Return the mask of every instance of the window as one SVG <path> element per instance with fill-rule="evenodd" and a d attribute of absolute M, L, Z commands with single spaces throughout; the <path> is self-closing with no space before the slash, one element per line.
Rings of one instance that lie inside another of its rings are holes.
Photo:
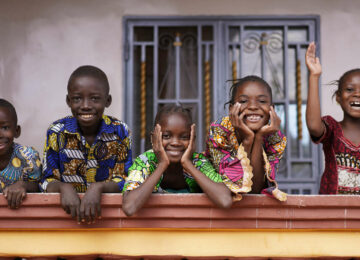
<path fill-rule="evenodd" d="M 304 17 L 196 17 L 153 18 L 129 17 L 125 19 L 125 97 L 126 120 L 133 131 L 133 148 L 136 155 L 150 148 L 150 133 L 153 127 L 153 120 L 159 108 L 165 104 L 176 103 L 191 108 L 197 127 L 197 150 L 201 151 L 205 149 L 205 141 L 207 128 L 210 122 L 228 113 L 223 104 L 228 100 L 230 83 L 225 81 L 251 74 L 263 77 L 271 86 L 273 91 L 273 99 L 278 114 L 282 120 L 281 130 L 287 135 L 288 143 L 285 156 L 279 168 L 279 183 L 282 189 L 292 194 L 317 194 L 320 173 L 319 148 L 312 144 L 305 124 L 305 107 L 307 93 L 308 77 L 304 59 L 307 46 L 311 41 L 319 42 L 319 19 L 316 15 Z"/>

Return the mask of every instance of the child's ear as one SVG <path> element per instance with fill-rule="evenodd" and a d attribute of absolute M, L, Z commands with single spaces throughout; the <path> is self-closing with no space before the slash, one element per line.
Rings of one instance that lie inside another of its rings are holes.
<path fill-rule="evenodd" d="M 66 95 L 66 102 L 69 107 L 70 107 L 70 99 L 68 95 Z"/>
<path fill-rule="evenodd" d="M 13 137 L 18 138 L 21 134 L 21 127 L 22 126 L 18 125 L 17 124 L 15 132 L 15 136 Z"/>
<path fill-rule="evenodd" d="M 335 99 L 338 104 L 340 103 L 340 97 L 338 89 L 335 93 Z"/>
<path fill-rule="evenodd" d="M 111 105 L 112 101 L 112 96 L 109 94 L 107 97 L 105 106 L 108 107 Z"/>

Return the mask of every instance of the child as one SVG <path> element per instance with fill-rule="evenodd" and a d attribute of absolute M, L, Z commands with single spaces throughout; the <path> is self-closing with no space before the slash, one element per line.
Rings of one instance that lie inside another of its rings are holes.
<path fill-rule="evenodd" d="M 315 54 L 316 48 L 314 43 L 310 43 L 306 53 L 306 64 L 310 72 L 309 79 L 309 87 L 306 114 L 307 125 L 312 139 L 315 143 L 322 143 L 325 156 L 325 169 L 321 179 L 320 190 L 320 194 L 359 194 L 360 190 L 360 90 L 360 69 L 355 69 L 345 72 L 338 81 L 338 88 L 334 94 L 336 96 L 336 100 L 343 110 L 343 119 L 340 123 L 330 116 L 321 117 L 319 95 L 318 90 L 319 86 L 318 82 L 322 71 L 321 65 L 319 59 Z"/>
<path fill-rule="evenodd" d="M 110 106 L 111 102 L 108 79 L 104 72 L 95 66 L 82 66 L 75 70 L 71 75 L 68 82 L 66 101 L 72 112 L 72 116 L 68 116 L 53 123 L 48 130 L 44 153 L 44 175 L 41 185 L 42 189 L 47 192 L 61 192 L 61 203 L 64 210 L 74 218 L 77 217 L 78 222 L 94 223 L 96 218 L 101 218 L 101 193 L 106 192 L 121 192 L 123 187 L 125 175 L 132 162 L 130 144 L 130 134 L 126 124 L 112 117 L 103 115 L 104 109 Z M 80 201 L 78 192 L 86 192 Z"/>
<path fill-rule="evenodd" d="M 22 129 L 17 124 L 17 114 L 13 105 L 5 99 L 0 99 L 0 179 L 0 190 L 4 195 L 8 202 L 8 206 L 13 209 L 19 207 L 26 195 L 26 192 L 38 192 L 38 182 L 41 176 L 41 165 L 38 152 L 33 149 L 33 148 L 14 143 L 14 138 L 19 138 Z"/>
<path fill-rule="evenodd" d="M 209 156 L 214 166 L 222 176 L 224 182 L 235 195 L 233 200 L 241 200 L 241 193 L 263 193 L 275 197 L 281 201 L 286 200 L 286 194 L 280 191 L 275 180 L 275 176 L 280 159 L 284 151 L 286 144 L 286 138 L 279 130 L 281 121 L 275 112 L 272 102 L 272 94 L 271 87 L 262 79 L 256 76 L 248 76 L 239 80 L 231 87 L 230 92 L 231 99 L 229 109 L 229 116 L 223 117 L 211 124 L 208 137 L 206 155 Z"/>
<path fill-rule="evenodd" d="M 171 105 L 166 105 L 157 114 L 155 120 L 155 128 L 151 135 L 153 149 L 146 152 L 137 157 L 129 170 L 129 174 L 124 189 L 123 209 L 126 215 L 130 216 L 137 212 L 147 200 L 152 192 L 173 192 L 177 193 L 192 192 L 191 193 L 204 191 L 214 203 L 220 207 L 227 208 L 231 207 L 232 201 L 230 192 L 222 182 L 221 178 L 204 156 L 198 153 L 194 153 L 195 143 L 195 126 L 192 122 L 190 111 L 179 106 Z"/>

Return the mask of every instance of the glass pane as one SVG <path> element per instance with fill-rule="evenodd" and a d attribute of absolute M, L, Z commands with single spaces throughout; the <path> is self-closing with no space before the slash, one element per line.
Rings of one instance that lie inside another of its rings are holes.
<path fill-rule="evenodd" d="M 180 50 L 180 98 L 187 99 L 198 98 L 198 57 L 197 38 L 197 34 L 187 33 L 182 35 L 181 35 L 180 39 L 181 43 Z"/>
<path fill-rule="evenodd" d="M 202 29 L 202 41 L 213 41 L 213 26 L 203 26 Z"/>
<path fill-rule="evenodd" d="M 230 26 L 229 29 L 229 42 L 238 42 L 236 43 L 240 42 L 240 27 L 234 27 Z"/>
<path fill-rule="evenodd" d="M 305 60 L 305 56 L 307 48 L 307 46 L 305 47 L 301 47 L 299 51 L 299 55 L 298 56 L 300 61 L 301 67 L 301 92 L 302 100 L 307 100 L 308 81 L 308 70 L 306 66 Z"/>
<path fill-rule="evenodd" d="M 305 158 L 311 158 L 312 156 L 311 149 L 312 143 L 310 137 L 309 132 L 307 128 L 306 121 L 306 104 L 302 104 L 302 138 L 301 142 L 302 150 L 302 157 Z"/>
<path fill-rule="evenodd" d="M 295 101 L 296 99 L 296 49 L 292 47 L 288 49 L 288 93 L 290 101 Z"/>
<path fill-rule="evenodd" d="M 292 163 L 291 168 L 291 173 L 293 178 L 311 178 L 312 176 L 312 170 L 311 163 L 307 163 L 303 162 L 305 163 Z"/>
<path fill-rule="evenodd" d="M 240 53 L 240 49 L 238 45 L 230 45 L 228 55 L 229 53 L 228 61 L 229 59 L 229 74 L 227 78 L 227 80 L 231 80 L 238 79 L 241 77 L 239 72 L 240 70 L 239 65 L 240 67 L 240 56 L 239 58 Z"/>
<path fill-rule="evenodd" d="M 289 118 L 288 116 L 289 124 L 289 128 L 287 133 L 288 149 L 291 147 L 291 156 L 297 158 L 300 156 L 299 151 L 298 131 L 297 122 L 297 108 L 296 104 L 290 104 L 289 107 Z"/>
<path fill-rule="evenodd" d="M 302 194 L 307 195 L 311 194 L 311 190 L 309 189 L 304 189 L 302 193 Z"/>
<path fill-rule="evenodd" d="M 307 42 L 308 40 L 308 28 L 306 27 L 289 27 L 288 32 L 288 42 L 294 43 L 297 42 Z"/>
<path fill-rule="evenodd" d="M 299 189 L 291 189 L 291 194 L 300 194 Z"/>
<path fill-rule="evenodd" d="M 269 83 L 273 90 L 273 96 L 274 100 L 284 99 L 283 68 L 283 30 L 275 28 L 268 28 L 246 27 L 244 32 L 243 45 L 243 57 L 242 76 L 251 75 L 256 75 L 262 77 Z"/>
<path fill-rule="evenodd" d="M 153 27 L 134 27 L 134 40 L 137 41 L 153 41 Z"/>

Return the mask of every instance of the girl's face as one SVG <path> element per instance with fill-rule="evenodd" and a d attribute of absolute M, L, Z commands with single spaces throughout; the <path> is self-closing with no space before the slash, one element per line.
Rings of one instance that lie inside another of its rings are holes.
<path fill-rule="evenodd" d="M 243 84 L 237 88 L 234 103 L 239 102 L 241 105 L 239 117 L 241 113 L 245 113 L 243 120 L 246 125 L 253 131 L 255 132 L 268 123 L 269 119 L 270 105 L 271 107 L 272 102 L 270 94 L 267 89 L 264 85 L 258 82 L 248 81 Z"/>
<path fill-rule="evenodd" d="M 336 100 L 341 106 L 344 112 L 345 116 L 349 116 L 355 118 L 360 118 L 360 72 L 354 72 L 345 77 L 345 78 L 336 95 Z"/>
<path fill-rule="evenodd" d="M 4 107 L 0 107 L 0 158 L 5 157 L 11 154 L 12 153 L 12 149 L 14 138 L 16 138 L 20 136 L 20 126 L 16 126 L 14 116 L 11 112 L 9 108 Z"/>
<path fill-rule="evenodd" d="M 180 162 L 181 158 L 188 146 L 190 141 L 191 126 L 185 116 L 179 113 L 174 113 L 172 114 L 164 115 L 159 123 L 161 127 L 162 135 L 162 143 L 165 151 L 171 163 L 176 163 Z"/>

